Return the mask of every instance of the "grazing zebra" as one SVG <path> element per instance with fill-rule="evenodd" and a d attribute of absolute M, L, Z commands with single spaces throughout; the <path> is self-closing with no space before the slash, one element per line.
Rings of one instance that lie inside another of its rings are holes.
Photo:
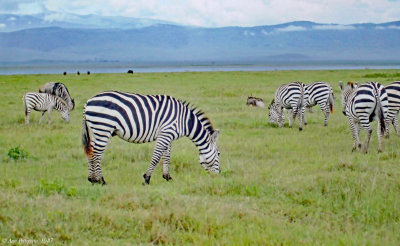
<path fill-rule="evenodd" d="M 299 119 L 299 130 L 301 131 L 302 129 L 304 108 L 305 106 L 303 95 L 304 95 L 304 84 L 300 82 L 292 82 L 287 84 L 282 85 L 276 90 L 274 98 L 268 108 L 269 111 L 268 116 L 270 123 L 279 123 L 279 127 L 283 127 L 284 119 L 284 114 L 283 110 L 284 108 L 293 110 L 292 118 L 294 123 L 297 115 Z M 292 124 L 290 115 L 288 116 L 289 122 L 289 127 L 292 127 Z"/>
<path fill-rule="evenodd" d="M 378 116 L 378 126 L 377 130 L 378 140 L 378 152 L 382 152 L 381 137 L 382 134 L 385 130 L 385 119 L 387 115 L 388 107 L 388 96 L 384 87 L 377 82 L 368 82 L 358 87 L 355 86 L 351 81 L 344 87 L 342 83 L 340 82 L 342 104 L 343 108 L 343 112 L 347 117 L 352 134 L 353 140 L 354 140 L 353 151 L 359 148 L 365 153 L 367 153 L 372 130 L 370 124 Z M 363 147 L 360 145 L 359 138 L 360 124 L 366 130 L 367 136 Z"/>
<path fill-rule="evenodd" d="M 32 109 L 38 111 L 42 111 L 42 115 L 40 119 L 39 124 L 41 123 L 44 115 L 47 110 L 48 112 L 48 123 L 51 124 L 51 113 L 54 108 L 60 112 L 63 119 L 67 122 L 69 122 L 69 110 L 67 105 L 65 101 L 61 98 L 47 93 L 43 93 L 29 92 L 24 95 L 22 99 L 25 107 L 25 121 L 28 126 L 29 124 L 29 116 Z"/>
<path fill-rule="evenodd" d="M 39 92 L 43 93 L 47 93 L 61 97 L 67 104 L 69 108 L 69 110 L 73 110 L 75 105 L 74 99 L 72 99 L 67 88 L 63 83 L 55 82 L 49 82 L 44 85 L 40 87 Z"/>
<path fill-rule="evenodd" d="M 324 82 L 315 82 L 308 85 L 304 85 L 304 96 L 305 106 L 303 114 L 303 121 L 306 126 L 307 124 L 305 117 L 305 108 L 308 108 L 310 113 L 312 113 L 312 107 L 318 104 L 321 110 L 324 114 L 324 126 L 328 125 L 329 114 L 334 112 L 333 111 L 334 97 L 333 90 L 330 85 Z M 291 114 L 291 110 L 288 110 L 289 118 Z"/>
<path fill-rule="evenodd" d="M 324 126 L 328 126 L 329 113 L 333 113 L 333 109 L 334 99 L 333 91 L 330 85 L 324 82 L 315 82 L 308 85 L 305 85 L 304 90 L 304 99 L 306 107 L 310 108 L 318 104 L 320 108 L 324 114 Z M 306 124 L 305 118 L 303 123 Z M 304 111 L 303 116 L 304 118 Z"/>
<path fill-rule="evenodd" d="M 191 108 L 189 104 L 166 95 L 145 95 L 108 91 L 96 95 L 88 100 L 84 107 L 83 118 L 82 143 L 88 159 L 89 174 L 87 179 L 93 183 L 106 184 L 102 174 L 100 162 L 108 141 L 113 136 L 117 135 L 124 140 L 133 143 L 143 143 L 156 141 L 155 147 L 149 167 L 144 175 L 144 184 L 149 184 L 152 173 L 157 163 L 162 159 L 163 165 L 163 177 L 167 181 L 171 179 L 169 172 L 169 166 L 171 142 L 176 139 L 185 136 L 192 140 L 199 150 L 199 161 L 205 170 L 220 173 L 219 158 L 220 153 L 217 146 L 219 131 L 213 128 L 209 119 L 199 109 Z M 92 140 L 89 133 L 91 131 Z"/>
<path fill-rule="evenodd" d="M 390 123 L 392 123 L 396 132 L 397 135 L 400 136 L 400 134 L 398 126 L 398 115 L 400 108 L 400 81 L 396 81 L 386 86 L 385 87 L 386 91 L 388 95 L 388 113 L 386 119 L 385 117 L 386 129 L 386 137 L 389 137 L 389 129 Z"/>

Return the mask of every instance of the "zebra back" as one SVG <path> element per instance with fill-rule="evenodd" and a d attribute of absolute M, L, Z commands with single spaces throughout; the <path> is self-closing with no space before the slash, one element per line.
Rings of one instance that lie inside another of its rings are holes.
<path fill-rule="evenodd" d="M 397 117 L 397 115 L 400 109 L 400 81 L 395 81 L 386 86 L 385 87 L 386 91 L 388 95 L 388 116 L 387 114 L 388 119 L 392 120 L 395 117 Z"/>
<path fill-rule="evenodd" d="M 67 88 L 63 83 L 57 82 L 49 82 L 47 83 L 41 87 L 40 86 L 39 92 L 47 93 L 61 97 L 67 104 L 69 108 L 69 110 L 73 110 L 75 105 L 74 99 L 72 99 Z"/>

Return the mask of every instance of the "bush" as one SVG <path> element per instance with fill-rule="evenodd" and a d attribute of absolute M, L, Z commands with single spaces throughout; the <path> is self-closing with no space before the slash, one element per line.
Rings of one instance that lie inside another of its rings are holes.
<path fill-rule="evenodd" d="M 17 147 L 11 148 L 8 152 L 8 156 L 15 161 L 24 159 L 28 158 L 29 154 L 28 152 L 18 146 Z"/>

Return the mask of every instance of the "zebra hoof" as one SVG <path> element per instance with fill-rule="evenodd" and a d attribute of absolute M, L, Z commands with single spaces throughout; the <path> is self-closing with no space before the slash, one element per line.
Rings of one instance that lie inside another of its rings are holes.
<path fill-rule="evenodd" d="M 299 127 L 299 131 L 302 131 L 304 129 L 301 127 Z"/>
<path fill-rule="evenodd" d="M 98 182 L 104 186 L 104 185 L 108 185 L 107 184 L 104 179 L 103 176 L 100 181 Z"/>
<path fill-rule="evenodd" d="M 172 180 L 172 177 L 168 174 L 163 174 L 163 178 L 167 181 Z"/>
<path fill-rule="evenodd" d="M 143 176 L 144 180 L 143 185 L 149 185 L 151 176 L 147 176 L 145 173 Z"/>

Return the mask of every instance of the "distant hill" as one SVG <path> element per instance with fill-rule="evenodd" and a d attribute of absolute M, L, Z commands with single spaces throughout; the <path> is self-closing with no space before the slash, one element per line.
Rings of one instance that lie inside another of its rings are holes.
<path fill-rule="evenodd" d="M 0 49 L 0 63 L 43 62 L 115 62 L 160 63 L 166 62 L 181 63 L 224 63 L 239 64 L 266 63 L 270 61 L 311 60 L 400 60 L 400 21 L 380 24 L 369 23 L 348 25 L 324 24 L 302 21 L 268 26 L 207 28 L 177 25 L 161 21 L 129 18 L 92 16 L 65 17 L 66 21 L 57 20 L 55 15 L 50 23 L 50 17 L 38 16 L 22 16 L 0 15 Z M 85 24 L 80 24 L 83 19 Z"/>

